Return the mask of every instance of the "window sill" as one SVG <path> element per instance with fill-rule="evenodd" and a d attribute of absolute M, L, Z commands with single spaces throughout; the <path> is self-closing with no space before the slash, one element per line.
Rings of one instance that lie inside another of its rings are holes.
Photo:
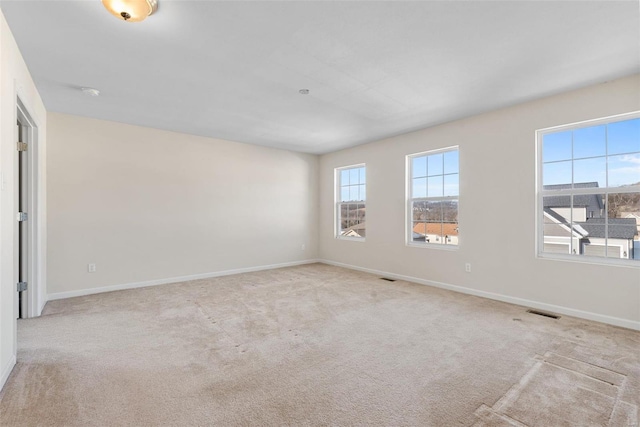
<path fill-rule="evenodd" d="M 409 247 L 428 249 L 433 249 L 449 251 L 456 251 L 459 249 L 459 245 L 435 244 L 437 243 L 414 243 L 410 242 L 405 245 Z"/>
<path fill-rule="evenodd" d="M 361 243 L 365 242 L 365 238 L 361 237 L 353 237 L 339 236 L 335 236 L 336 241 L 337 240 L 350 241 L 357 242 L 361 242 Z"/>
<path fill-rule="evenodd" d="M 599 265 L 613 267 L 617 267 L 640 268 L 640 260 L 634 260 L 611 258 L 604 258 L 574 255 L 562 255 L 542 253 L 538 253 L 536 258 L 545 260 L 567 262 L 584 264 Z"/>

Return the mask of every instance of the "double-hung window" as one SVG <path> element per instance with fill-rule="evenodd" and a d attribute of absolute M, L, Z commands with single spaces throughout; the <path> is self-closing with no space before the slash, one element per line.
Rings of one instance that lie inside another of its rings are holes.
<path fill-rule="evenodd" d="M 407 156 L 408 177 L 407 190 L 408 195 L 407 208 L 407 242 L 411 245 L 438 246 L 447 245 L 456 248 L 459 239 L 458 218 L 459 194 L 459 152 L 457 146 L 444 149 L 415 154 Z"/>
<path fill-rule="evenodd" d="M 538 255 L 569 259 L 596 259 L 612 263 L 640 263 L 640 112 L 537 131 L 538 158 L 537 207 L 538 231 Z"/>
<path fill-rule="evenodd" d="M 341 238 L 347 238 L 364 240 L 366 233 L 366 166 L 362 164 L 336 169 L 336 237 Z"/>

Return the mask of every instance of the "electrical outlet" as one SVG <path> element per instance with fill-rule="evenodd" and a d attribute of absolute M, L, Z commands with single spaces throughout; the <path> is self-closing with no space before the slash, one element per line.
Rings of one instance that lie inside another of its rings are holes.
<path fill-rule="evenodd" d="M 301 250 L 304 251 L 305 251 L 306 247 L 306 245 L 304 244 L 301 245 Z"/>
<path fill-rule="evenodd" d="M 88 272 L 91 273 L 95 273 L 96 271 L 96 265 L 95 263 L 92 263 L 88 264 Z"/>
<path fill-rule="evenodd" d="M 472 272 L 471 271 L 471 265 L 470 263 L 466 263 L 465 266 L 465 271 L 468 273 Z"/>

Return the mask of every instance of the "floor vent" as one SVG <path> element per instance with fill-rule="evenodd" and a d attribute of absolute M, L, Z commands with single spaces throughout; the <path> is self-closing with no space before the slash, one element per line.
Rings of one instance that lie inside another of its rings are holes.
<path fill-rule="evenodd" d="M 379 279 L 387 281 L 391 282 L 395 282 L 396 280 L 394 279 L 382 277 L 382 278 Z"/>
<path fill-rule="evenodd" d="M 554 319 L 558 319 L 561 317 L 558 315 L 554 314 L 536 310 L 530 309 L 526 312 L 533 314 L 550 318 Z"/>

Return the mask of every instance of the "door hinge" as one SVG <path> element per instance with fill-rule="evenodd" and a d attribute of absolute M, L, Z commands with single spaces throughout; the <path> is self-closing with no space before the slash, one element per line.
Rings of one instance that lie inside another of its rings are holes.
<path fill-rule="evenodd" d="M 28 148 L 28 144 L 24 142 L 17 142 L 17 150 L 20 152 L 26 152 Z"/>
<path fill-rule="evenodd" d="M 27 282 L 18 282 L 17 285 L 17 290 L 18 292 L 25 291 L 27 290 L 28 286 Z"/>
<path fill-rule="evenodd" d="M 25 212 L 18 212 L 17 215 L 17 221 L 20 222 L 27 221 L 28 217 L 28 214 Z"/>

